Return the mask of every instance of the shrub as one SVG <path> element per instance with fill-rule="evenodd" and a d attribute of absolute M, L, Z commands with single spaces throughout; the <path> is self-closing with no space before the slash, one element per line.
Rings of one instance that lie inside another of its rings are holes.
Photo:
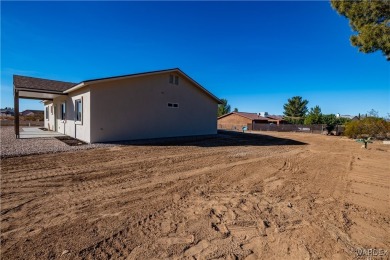
<path fill-rule="evenodd" d="M 351 138 L 373 137 L 379 139 L 384 139 L 390 136 L 390 122 L 386 122 L 384 119 L 372 117 L 368 117 L 361 120 L 351 121 L 345 124 L 345 128 L 344 135 L 345 135 Z"/>

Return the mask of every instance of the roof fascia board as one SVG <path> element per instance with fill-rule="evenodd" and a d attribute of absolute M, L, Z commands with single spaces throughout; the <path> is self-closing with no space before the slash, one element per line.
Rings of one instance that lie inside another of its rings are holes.
<path fill-rule="evenodd" d="M 53 101 L 53 99 L 49 98 L 43 98 L 33 97 L 29 97 L 19 96 L 20 99 L 27 99 L 36 100 L 40 100 L 45 101 L 43 100 Z"/>
<path fill-rule="evenodd" d="M 15 86 L 15 90 L 18 91 L 32 92 L 37 93 L 46 93 L 51 94 L 64 95 L 68 95 L 63 92 L 59 91 L 58 93 L 58 91 L 46 90 L 35 89 L 21 88 L 16 88 Z"/>
<path fill-rule="evenodd" d="M 77 90 L 87 85 L 83 82 L 82 82 L 73 87 L 69 89 L 64 91 L 63 93 L 69 93 L 73 91 Z"/>

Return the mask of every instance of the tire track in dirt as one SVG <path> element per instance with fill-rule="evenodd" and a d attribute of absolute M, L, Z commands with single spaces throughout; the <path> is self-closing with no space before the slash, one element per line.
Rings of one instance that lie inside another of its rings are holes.
<path fill-rule="evenodd" d="M 279 137 L 289 136 L 308 142 L 309 146 L 262 146 L 250 145 L 250 141 L 244 138 L 223 138 L 221 146 L 201 147 L 148 147 L 122 147 L 110 150 L 106 149 L 63 154 L 58 162 L 52 161 L 56 156 L 49 155 L 33 156 L 25 161 L 34 164 L 30 172 L 19 157 L 6 159 L 6 171 L 1 180 L 3 187 L 1 197 L 8 209 L 34 198 L 18 210 L 3 213 L 1 223 L 1 242 L 3 257 L 8 258 L 42 259 L 53 258 L 76 259 L 164 259 L 168 258 L 185 259 L 212 259 L 216 258 L 233 259 L 252 259 L 353 258 L 356 247 L 388 246 L 389 215 L 386 209 L 368 207 L 363 199 L 372 197 L 380 198 L 387 185 L 378 181 L 386 170 L 380 165 L 374 167 L 377 172 L 370 179 L 367 169 L 380 158 L 385 158 L 385 151 L 351 151 L 355 144 L 336 137 L 328 137 L 281 133 Z M 367 185 L 376 191 L 358 192 L 356 185 Z M 84 160 L 94 162 L 89 165 L 82 165 Z M 237 139 L 242 145 L 236 145 Z M 45 172 L 45 163 L 49 169 Z"/>

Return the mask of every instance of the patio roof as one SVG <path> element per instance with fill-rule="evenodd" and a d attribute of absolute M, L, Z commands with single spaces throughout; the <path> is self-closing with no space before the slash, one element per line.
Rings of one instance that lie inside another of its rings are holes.
<path fill-rule="evenodd" d="M 13 78 L 14 86 L 14 90 L 18 92 L 20 98 L 24 98 L 46 100 L 50 100 L 61 95 L 68 95 L 62 92 L 66 90 L 71 88 L 78 83 L 65 82 L 45 79 L 16 75 L 14 75 Z"/>

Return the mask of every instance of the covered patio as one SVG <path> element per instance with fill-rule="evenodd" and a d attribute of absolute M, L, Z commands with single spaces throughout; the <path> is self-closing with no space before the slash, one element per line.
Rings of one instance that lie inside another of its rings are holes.
<path fill-rule="evenodd" d="M 78 84 L 75 83 L 58 81 L 38 78 L 16 75 L 13 76 L 14 98 L 14 111 L 15 113 L 14 122 L 16 139 L 17 138 L 49 137 L 49 134 L 51 138 L 55 133 L 61 136 L 65 135 L 56 132 L 48 131 L 44 131 L 39 129 L 29 128 L 23 128 L 22 134 L 20 130 L 19 119 L 20 110 L 19 112 L 19 99 L 32 99 L 45 101 L 46 100 L 52 101 L 56 97 L 67 95 L 64 91 Z"/>
<path fill-rule="evenodd" d="M 47 131 L 43 130 L 38 127 L 23 127 L 19 134 L 19 138 L 21 139 L 40 138 L 56 137 L 63 136 L 67 136 L 65 135 L 57 132 L 51 131 Z"/>

